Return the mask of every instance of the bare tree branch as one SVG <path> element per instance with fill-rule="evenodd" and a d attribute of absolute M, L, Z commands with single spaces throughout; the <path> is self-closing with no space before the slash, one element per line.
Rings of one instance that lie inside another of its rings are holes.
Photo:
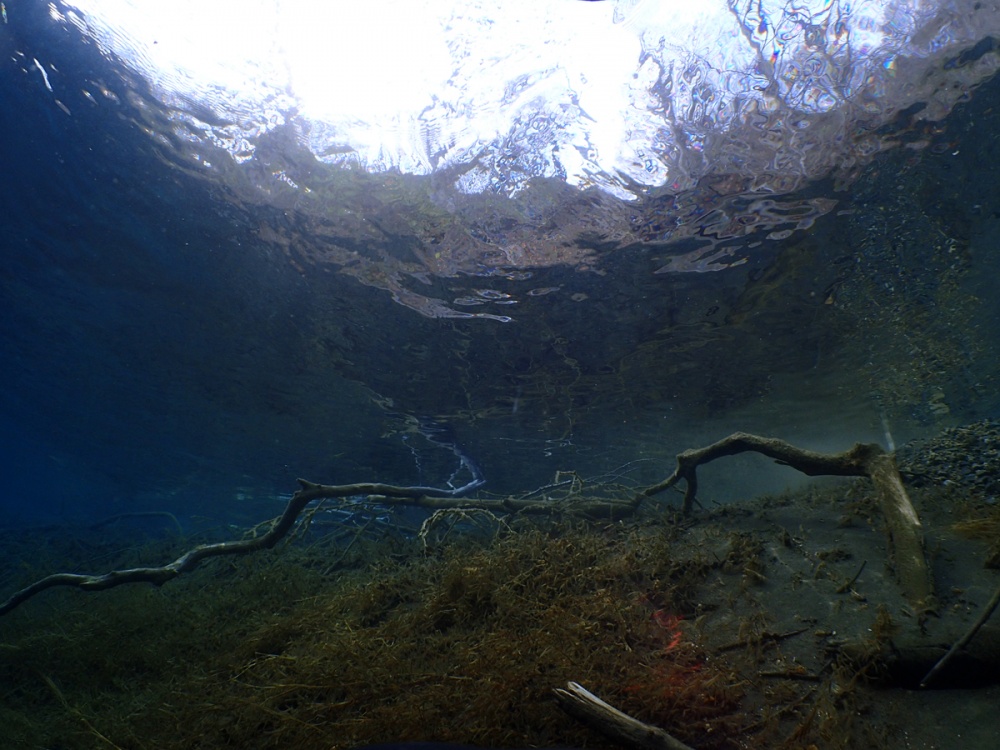
<path fill-rule="evenodd" d="M 463 498 L 454 490 L 441 490 L 430 487 L 406 487 L 377 483 L 361 483 L 345 485 L 323 485 L 299 479 L 300 488 L 290 499 L 283 513 L 265 534 L 254 538 L 196 546 L 171 563 L 158 567 L 147 567 L 116 570 L 100 575 L 61 573 L 50 575 L 16 592 L 0 605 L 1 617 L 42 591 L 59 586 L 70 586 L 89 591 L 103 590 L 130 583 L 151 583 L 158 586 L 194 568 L 206 559 L 224 555 L 239 555 L 272 548 L 287 535 L 304 509 L 314 500 L 362 496 L 370 503 L 387 504 L 404 504 L 436 510 L 447 509 L 475 509 L 501 513 L 531 512 L 552 513 L 566 512 L 593 518 L 613 520 L 634 513 L 639 499 L 592 498 L 584 497 L 554 500 L 546 498 Z M 464 491 L 479 486 L 482 482 L 478 480 L 460 489 Z"/>
<path fill-rule="evenodd" d="M 869 477 L 875 485 L 881 508 L 886 520 L 890 544 L 894 556 L 897 576 L 906 596 L 920 613 L 934 609 L 932 577 L 925 560 L 923 533 L 919 519 L 904 487 L 893 457 L 876 444 L 856 444 L 847 451 L 836 454 L 825 454 L 799 448 L 779 439 L 738 432 L 706 447 L 684 451 L 677 456 L 677 468 L 667 479 L 640 492 L 637 499 L 649 497 L 664 491 L 684 479 L 686 486 L 683 509 L 685 514 L 691 512 L 697 492 L 697 467 L 721 457 L 747 452 L 757 452 L 810 476 L 824 475 Z"/>
<path fill-rule="evenodd" d="M 683 508 L 685 515 L 691 512 L 697 491 L 697 467 L 721 457 L 734 455 L 744 452 L 757 452 L 810 476 L 828 475 L 843 476 L 870 476 L 869 463 L 876 456 L 885 454 L 882 448 L 875 444 L 857 444 L 847 451 L 839 454 L 824 454 L 799 448 L 779 439 L 764 437 L 742 432 L 737 432 L 708 446 L 687 450 L 677 455 L 677 467 L 672 475 L 658 484 L 648 487 L 640 493 L 640 498 L 649 497 L 669 489 L 683 479 L 687 484 Z"/>
<path fill-rule="evenodd" d="M 292 528 L 304 508 L 314 499 L 376 494 L 385 497 L 420 499 L 429 488 L 414 488 L 372 483 L 367 483 L 335 486 L 315 484 L 299 479 L 301 487 L 290 499 L 282 515 L 276 520 L 267 533 L 256 538 L 202 545 L 193 548 L 169 564 L 159 567 L 146 567 L 112 571 L 102 575 L 59 573 L 48 576 L 18 591 L 0 605 L 0 616 L 4 615 L 40 592 L 58 586 L 72 586 L 89 591 L 103 590 L 129 583 L 145 582 L 159 586 L 185 572 L 192 570 L 204 560 L 223 555 L 244 554 L 274 547 Z M 453 502 L 462 502 L 456 498 L 448 498 Z"/>
<path fill-rule="evenodd" d="M 869 476 L 874 482 L 886 517 L 898 575 L 904 591 L 920 612 L 932 608 L 933 591 L 924 556 L 922 528 L 900 478 L 892 457 L 875 444 L 858 444 L 841 454 L 824 454 L 802 449 L 780 440 L 743 433 L 735 433 L 711 445 L 678 453 L 676 470 L 670 477 L 630 498 L 586 497 L 575 484 L 566 497 L 558 498 L 528 496 L 499 498 L 467 498 L 460 496 L 482 484 L 479 477 L 458 490 L 440 490 L 429 487 L 406 487 L 377 483 L 326 485 L 299 479 L 300 488 L 290 499 L 283 513 L 264 535 L 255 538 L 197 546 L 165 566 L 117 570 L 101 575 L 61 573 L 48 576 L 16 592 L 0 606 L 0 617 L 42 591 L 59 586 L 71 586 L 94 592 L 124 584 L 143 582 L 161 585 L 210 558 L 223 555 L 244 554 L 273 547 L 287 535 L 306 506 L 314 500 L 362 496 L 370 503 L 411 505 L 435 510 L 460 508 L 485 510 L 494 513 L 569 513 L 597 519 L 616 520 L 634 514 L 642 501 L 673 486 L 683 479 L 687 484 L 683 512 L 691 512 L 697 490 L 697 467 L 721 457 L 753 450 L 809 475 Z"/>

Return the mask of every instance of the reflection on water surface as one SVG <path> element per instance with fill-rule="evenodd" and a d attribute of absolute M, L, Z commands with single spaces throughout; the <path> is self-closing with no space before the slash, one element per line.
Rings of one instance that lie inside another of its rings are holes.
<path fill-rule="evenodd" d="M 684 148 L 660 154 L 685 180 L 624 196 L 603 188 L 581 189 L 559 171 L 527 173 L 518 190 L 459 189 L 485 161 L 453 159 L 438 171 L 350 167 L 316 152 L 316 123 L 292 116 L 253 131 L 252 158 L 234 159 L 217 134 L 243 121 L 227 116 L 223 102 L 165 94 L 166 86 L 99 33 L 65 7 L 65 20 L 18 10 L 6 27 L 14 49 L 4 87 L 9 178 L 4 181 L 6 260 L 2 302 L 6 314 L 3 406 L 31 454 L 88 465 L 95 488 L 109 481 L 126 496 L 148 481 L 196 483 L 211 475 L 223 486 L 253 481 L 284 486 L 296 474 L 425 483 L 435 481 L 406 445 L 421 418 L 450 424 L 497 490 L 543 481 L 582 460 L 611 468 L 638 456 L 668 455 L 690 442 L 736 428 L 844 442 L 903 436 L 994 409 L 991 343 L 996 316 L 980 284 L 992 267 L 994 83 L 941 120 L 989 71 L 997 54 L 991 43 L 963 43 L 956 26 L 934 55 L 912 56 L 931 71 L 918 89 L 889 89 L 916 69 L 901 71 L 906 35 L 896 40 L 897 69 L 883 68 L 879 111 L 851 109 L 877 89 L 841 90 L 844 110 L 808 107 L 777 69 L 756 71 L 784 104 L 757 134 L 774 132 L 767 148 L 735 160 L 736 141 L 721 139 L 723 100 L 700 152 L 688 128 Z M 832 26 L 788 27 L 788 38 L 839 60 Z M 695 93 L 681 74 L 674 104 Z M 496 142 L 486 148 L 494 170 L 504 163 Z M 817 160 L 794 165 L 799 151 Z"/>

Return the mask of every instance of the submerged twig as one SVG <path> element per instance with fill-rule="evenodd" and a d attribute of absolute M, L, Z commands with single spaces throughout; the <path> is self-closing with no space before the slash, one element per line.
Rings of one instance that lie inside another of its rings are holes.
<path fill-rule="evenodd" d="M 767 632 L 760 634 L 759 642 L 779 642 L 806 632 L 809 628 L 801 628 L 781 633 Z M 750 639 L 743 638 L 736 641 L 731 642 L 718 646 L 716 650 L 720 653 L 751 645 L 755 641 Z"/>
<path fill-rule="evenodd" d="M 844 593 L 851 589 L 855 582 L 859 579 L 867 564 L 867 560 L 864 560 L 854 577 L 836 589 L 836 593 Z"/>
<path fill-rule="evenodd" d="M 971 628 L 967 631 L 931 669 L 920 682 L 920 688 L 927 688 L 953 657 L 957 653 L 968 645 L 1000 604 L 1000 588 L 998 588 L 985 608 Z"/>
<path fill-rule="evenodd" d="M 449 508 L 437 510 L 423 522 L 416 537 L 422 542 L 425 552 L 430 546 L 428 541 L 434 528 L 439 524 L 450 523 L 436 540 L 438 544 L 443 543 L 452 530 L 461 522 L 466 522 L 478 529 L 492 528 L 494 539 L 500 533 L 501 529 L 511 530 L 504 520 L 488 510 L 477 508 Z"/>

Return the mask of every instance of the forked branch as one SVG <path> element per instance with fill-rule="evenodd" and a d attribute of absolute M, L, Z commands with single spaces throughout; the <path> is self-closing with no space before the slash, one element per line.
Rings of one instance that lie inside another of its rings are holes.
<path fill-rule="evenodd" d="M 57 586 L 71 586 L 90 591 L 109 589 L 123 584 L 145 582 L 159 586 L 194 568 L 206 559 L 224 555 L 244 554 L 274 547 L 293 527 L 298 517 L 307 505 L 315 499 L 370 495 L 377 495 L 382 497 L 419 499 L 432 489 L 420 487 L 401 487 L 376 483 L 363 483 L 337 486 L 316 484 L 300 479 L 300 488 L 290 499 L 284 511 L 265 534 L 254 538 L 196 546 L 169 564 L 158 567 L 146 567 L 117 570 L 101 575 L 62 573 L 50 575 L 18 591 L 0 605 L 0 616 L 4 615 L 40 592 Z M 453 503 L 462 502 L 456 498 L 446 498 Z"/>
<path fill-rule="evenodd" d="M 571 503 L 542 498 L 464 498 L 459 495 L 482 484 L 478 479 L 460 490 L 437 490 L 427 487 L 405 487 L 376 483 L 325 485 L 299 480 L 300 488 L 290 499 L 283 513 L 263 536 L 234 541 L 199 545 L 165 566 L 117 570 L 101 575 L 61 573 L 48 576 L 14 593 L 0 605 L 0 617 L 40 592 L 58 586 L 69 586 L 91 591 L 112 588 L 123 584 L 144 582 L 161 585 L 212 557 L 248 553 L 273 547 L 287 535 L 306 506 L 314 500 L 361 496 L 372 503 L 413 505 L 434 510 L 450 508 L 478 509 L 496 513 L 571 513 L 614 521 L 635 512 L 642 500 L 670 488 L 683 479 L 687 484 L 684 503 L 685 514 L 691 511 L 697 491 L 697 467 L 721 457 L 753 450 L 809 475 L 868 476 L 874 481 L 887 522 L 898 575 L 905 593 L 920 611 L 931 609 L 933 597 L 931 578 L 924 559 L 922 528 L 891 457 L 878 446 L 858 444 L 842 454 L 824 454 L 801 449 L 780 440 L 743 433 L 736 433 L 711 445 L 678 453 L 676 471 L 667 479 L 630 498 L 575 497 Z"/>
<path fill-rule="evenodd" d="M 830 475 L 839 476 L 871 476 L 870 465 L 874 458 L 886 455 L 881 447 L 875 444 L 855 444 L 850 450 L 837 454 L 825 454 L 799 448 L 779 439 L 759 436 L 747 433 L 737 432 L 710 445 L 700 448 L 687 450 L 677 455 L 677 467 L 671 476 L 661 482 L 642 491 L 640 497 L 649 497 L 669 489 L 683 479 L 686 483 L 683 511 L 688 515 L 692 510 L 697 491 L 697 467 L 719 458 L 746 452 L 757 452 L 810 476 Z"/>
<path fill-rule="evenodd" d="M 779 439 L 738 432 L 708 446 L 685 451 L 677 455 L 677 467 L 671 476 L 639 493 L 639 500 L 665 491 L 684 479 L 686 486 L 683 509 L 686 514 L 691 512 L 697 493 L 697 467 L 721 457 L 747 452 L 757 452 L 810 476 L 827 475 L 869 477 L 874 484 L 887 525 L 890 544 L 895 559 L 896 573 L 905 595 L 920 613 L 934 608 L 932 577 L 925 560 L 923 533 L 919 519 L 904 487 L 893 457 L 876 444 L 856 444 L 848 450 L 838 454 L 825 454 L 799 448 Z"/>

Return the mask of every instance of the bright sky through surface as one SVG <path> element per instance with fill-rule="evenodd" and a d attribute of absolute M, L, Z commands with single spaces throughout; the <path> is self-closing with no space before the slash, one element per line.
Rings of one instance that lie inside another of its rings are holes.
<path fill-rule="evenodd" d="M 193 456 L 212 447 L 216 434 L 244 429 L 211 410 L 268 412 L 273 434 L 295 434 L 307 413 L 320 465 L 334 450 L 322 424 L 344 401 L 331 401 L 321 418 L 312 412 L 313 396 L 339 377 L 392 399 L 402 414 L 487 414 L 553 432 L 615 419 L 621 382 L 630 403 L 696 404 L 720 410 L 767 392 L 776 360 L 797 373 L 837 359 L 826 329 L 791 314 L 800 299 L 814 322 L 838 315 L 839 265 L 778 290 L 760 273 L 800 243 L 807 246 L 829 226 L 869 230 L 851 216 L 853 196 L 898 195 L 916 207 L 906 190 L 870 179 L 870 161 L 952 152 L 946 115 L 999 67 L 1000 10 L 973 0 L 733 0 L 377 2 L 52 0 L 52 4 L 8 4 L 6 102 L 12 125 L 8 159 L 48 192 L 7 184 L 11 236 L 26 248 L 20 263 L 47 296 L 24 284 L 10 305 L 33 312 L 31 325 L 8 326 L 11 347 L 39 352 L 37 359 L 9 357 L 6 371 L 56 417 L 75 403 L 121 403 L 100 429 L 113 438 L 142 413 L 149 431 L 170 420 L 175 397 L 208 415 Z M 80 305 L 68 281 L 44 271 L 49 245 L 64 254 L 84 290 L 96 283 L 93 306 Z M 888 244 L 900 235 L 870 212 Z M 789 339 L 761 335 L 771 325 L 788 328 Z M 102 347 L 84 352 L 88 330 L 101 337 Z M 927 224 L 918 233 L 936 238 L 948 230 Z M 770 306 L 771 317 L 752 318 L 753 305 Z M 48 366 L 47 390 L 30 381 Z M 43 423 L 25 407 L 25 421 Z M 257 360 L 263 344 L 273 359 Z"/>
<path fill-rule="evenodd" d="M 76 0 L 70 4 L 83 12 L 89 33 L 152 82 L 166 100 L 207 102 L 217 115 L 238 120 L 244 135 L 257 135 L 285 122 L 291 112 L 311 123 L 308 136 L 313 151 L 323 160 L 358 162 L 371 170 L 395 169 L 418 174 L 472 161 L 490 144 L 524 128 L 528 119 L 543 118 L 533 126 L 545 143 L 534 173 L 562 177 L 572 184 L 595 184 L 630 197 L 614 177 L 619 172 L 643 185 L 663 184 L 668 175 L 662 152 L 663 102 L 652 91 L 668 66 L 704 65 L 722 85 L 705 89 L 703 105 L 750 84 L 758 51 L 745 43 L 740 23 L 724 1 L 646 0 L 624 3 L 514 0 L 459 2 L 403 0 L 321 3 L 296 1 L 257 3 L 236 0 L 149 2 L 129 0 Z M 879 29 L 883 3 L 868 3 L 860 27 Z M 227 146 L 235 158 L 248 158 L 248 141 L 234 136 Z M 800 17 L 827 12 L 830 3 L 812 1 L 796 11 Z M 875 49 L 883 36 L 857 30 L 877 38 L 861 46 Z M 474 174 L 466 182 L 470 191 L 483 186 Z M 786 44 L 772 33 L 772 46 Z"/>
<path fill-rule="evenodd" d="M 924 70 L 987 33 L 997 14 L 964 0 L 944 6 L 920 0 L 804 0 L 793 5 L 777 0 L 627 0 L 603 2 L 512 0 L 376 0 L 316 3 L 304 0 L 262 3 L 245 0 L 142 2 L 135 0 L 69 0 L 70 19 L 145 79 L 173 114 L 179 138 L 218 145 L 239 163 L 253 158 L 258 137 L 292 121 L 300 139 L 320 161 L 378 172 L 391 170 L 420 175 L 452 169 L 459 192 L 516 194 L 534 177 L 556 178 L 576 187 L 596 187 L 629 200 L 650 186 L 684 190 L 710 171 L 794 173 L 794 179 L 820 177 L 842 160 L 828 149 L 855 149 L 851 118 L 864 118 L 868 133 L 913 101 L 939 95 L 943 85 Z"/>

